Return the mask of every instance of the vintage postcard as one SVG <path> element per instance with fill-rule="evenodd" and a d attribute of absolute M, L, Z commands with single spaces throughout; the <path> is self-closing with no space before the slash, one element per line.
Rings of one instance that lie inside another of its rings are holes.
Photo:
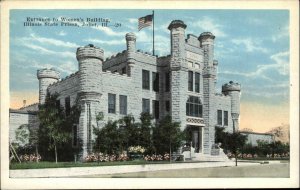
<path fill-rule="evenodd" d="M 1 185 L 4 189 L 91 188 L 229 188 L 299 187 L 299 2 L 295 1 L 167 1 L 155 1 L 1 1 Z"/>

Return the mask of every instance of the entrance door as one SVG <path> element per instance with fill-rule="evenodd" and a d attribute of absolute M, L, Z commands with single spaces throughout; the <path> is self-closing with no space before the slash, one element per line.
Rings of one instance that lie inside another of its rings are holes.
<path fill-rule="evenodd" d="M 190 128 L 192 144 L 192 147 L 195 148 L 195 152 L 197 153 L 202 152 L 202 127 L 194 126 L 189 126 L 192 128 Z"/>

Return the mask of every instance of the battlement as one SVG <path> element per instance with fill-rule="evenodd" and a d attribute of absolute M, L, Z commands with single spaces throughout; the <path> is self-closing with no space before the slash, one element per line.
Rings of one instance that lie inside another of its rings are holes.
<path fill-rule="evenodd" d="M 217 71 L 216 72 L 216 68 L 212 66 L 206 66 L 205 68 L 204 66 L 203 73 L 203 77 L 215 76 Z"/>
<path fill-rule="evenodd" d="M 241 91 L 241 85 L 238 83 L 236 83 L 232 81 L 229 81 L 231 82 L 222 85 L 222 92 L 225 93 L 223 92 L 234 91 Z"/>
<path fill-rule="evenodd" d="M 104 56 L 104 52 L 103 49 L 100 48 L 93 45 L 94 44 L 89 44 L 89 45 L 82 47 L 77 48 L 76 57 L 78 61 L 85 58 L 94 58 L 99 59 L 103 61 Z"/>
<path fill-rule="evenodd" d="M 75 77 L 76 77 L 79 72 L 79 71 L 76 72 L 69 75 L 64 78 L 63 78 L 59 81 L 53 83 L 49 85 L 49 87 L 52 86 L 56 86 L 68 79 Z"/>
<path fill-rule="evenodd" d="M 44 68 L 44 69 L 37 70 L 37 77 L 38 79 L 47 78 L 52 78 L 58 80 L 60 79 L 60 72 L 57 71 L 51 68 L 51 69 Z"/>
<path fill-rule="evenodd" d="M 204 32 L 202 33 L 201 33 L 198 39 L 201 41 L 203 41 L 209 39 L 215 39 L 215 36 L 210 32 Z"/>
<path fill-rule="evenodd" d="M 173 20 L 168 27 L 169 30 L 173 30 L 171 29 L 181 27 L 185 29 L 187 26 L 183 21 L 179 20 Z"/>

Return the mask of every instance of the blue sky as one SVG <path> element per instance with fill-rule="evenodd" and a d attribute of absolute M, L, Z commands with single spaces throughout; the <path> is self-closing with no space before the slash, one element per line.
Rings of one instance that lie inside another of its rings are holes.
<path fill-rule="evenodd" d="M 190 33 L 199 36 L 201 32 L 210 31 L 216 36 L 215 45 L 215 58 L 219 61 L 217 90 L 220 90 L 222 84 L 232 80 L 242 83 L 242 92 L 241 101 L 260 104 L 267 106 L 277 104 L 285 104 L 289 102 L 289 12 L 285 10 L 166 10 L 155 10 L 155 28 L 156 54 L 161 55 L 170 54 L 170 46 L 168 26 L 171 21 L 175 19 L 183 20 L 187 25 L 186 34 Z M 77 71 L 78 67 L 75 54 L 77 47 L 91 43 L 104 49 L 106 58 L 125 49 L 125 33 L 134 32 L 137 36 L 137 48 L 147 52 L 152 52 L 152 26 L 137 32 L 137 18 L 152 13 L 152 10 L 99 10 L 11 10 L 10 15 L 10 92 L 38 92 L 38 81 L 36 77 L 36 70 L 45 67 L 52 67 L 60 71 L 63 77 Z M 44 26 L 24 27 L 23 23 L 27 17 L 71 18 L 108 18 L 113 23 L 121 23 L 121 27 L 86 27 L 54 26 L 50 27 Z M 22 96 L 18 101 L 22 102 Z"/>

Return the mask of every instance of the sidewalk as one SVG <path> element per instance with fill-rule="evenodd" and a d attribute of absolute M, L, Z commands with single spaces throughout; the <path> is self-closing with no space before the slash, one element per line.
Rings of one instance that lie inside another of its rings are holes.
<path fill-rule="evenodd" d="M 141 172 L 157 171 L 166 170 L 187 169 L 194 168 L 207 168 L 216 167 L 235 166 L 234 160 L 229 162 L 207 162 L 185 163 L 158 164 L 140 165 L 133 165 L 111 166 L 87 167 L 60 168 L 38 169 L 10 170 L 10 178 L 27 178 L 38 177 L 42 178 L 53 177 L 67 177 L 78 176 L 93 175 L 116 174 L 126 173 Z M 260 165 L 262 161 L 258 162 L 247 162 L 243 161 L 238 163 L 238 165 L 244 165 L 242 166 L 253 165 Z M 270 164 L 279 164 L 281 161 L 269 161 Z"/>

